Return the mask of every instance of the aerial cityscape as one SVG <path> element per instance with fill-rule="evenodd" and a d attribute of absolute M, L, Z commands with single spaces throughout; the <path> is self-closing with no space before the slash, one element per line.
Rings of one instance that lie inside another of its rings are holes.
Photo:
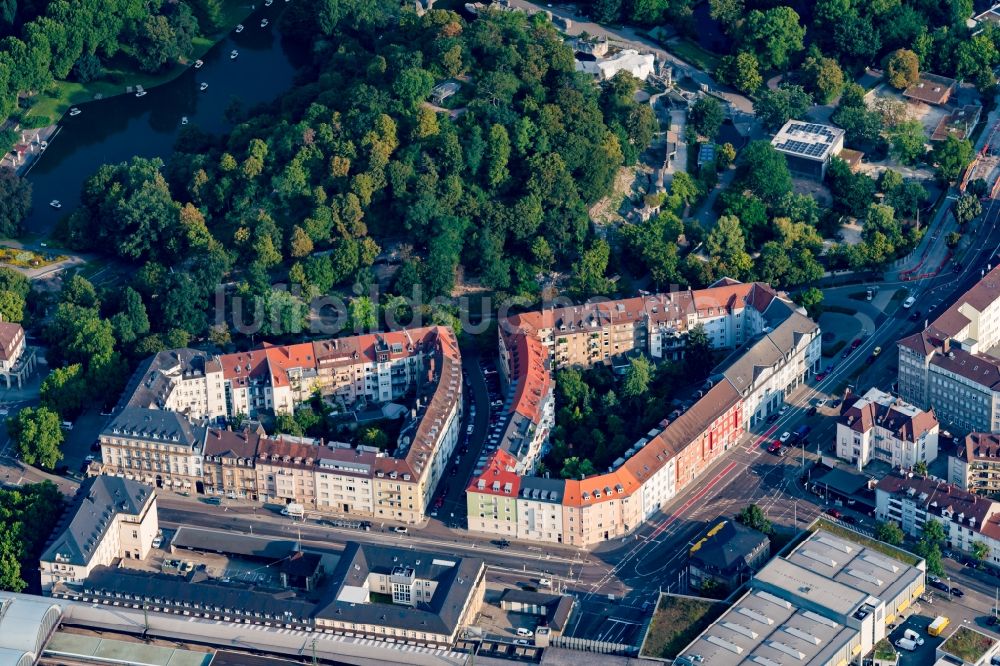
<path fill-rule="evenodd" d="M 0 0 L 0 582 L 0 666 L 566 665 L 787 666 L 998 666 L 1000 657 L 1000 5 L 982 0 L 590 0 L 563 5 L 527 0 L 106 0 Z"/>

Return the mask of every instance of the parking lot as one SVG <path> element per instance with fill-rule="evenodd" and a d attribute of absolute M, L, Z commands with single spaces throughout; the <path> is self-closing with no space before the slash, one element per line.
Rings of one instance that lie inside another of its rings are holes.
<path fill-rule="evenodd" d="M 574 615 L 570 622 L 570 628 L 566 635 L 600 641 L 638 646 L 642 639 L 641 631 L 650 609 L 624 602 L 614 601 L 598 597 L 591 597 L 585 601 L 578 600 Z"/>

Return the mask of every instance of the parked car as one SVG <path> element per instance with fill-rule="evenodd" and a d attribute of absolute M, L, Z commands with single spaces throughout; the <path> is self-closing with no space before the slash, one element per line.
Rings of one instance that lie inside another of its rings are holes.
<path fill-rule="evenodd" d="M 827 374 L 826 372 L 820 372 L 815 375 L 815 380 L 818 381 L 822 381 L 826 378 Z"/>
<path fill-rule="evenodd" d="M 862 344 L 862 340 L 863 339 L 859 338 L 853 341 L 851 345 L 851 350 L 856 349 Z"/>
<path fill-rule="evenodd" d="M 914 296 L 909 296 L 904 300 L 903 304 L 903 308 L 908 309 L 915 304 L 916 300 Z"/>
<path fill-rule="evenodd" d="M 405 526 L 397 526 L 393 529 L 395 533 L 403 535 L 408 534 L 408 528 Z"/>
<path fill-rule="evenodd" d="M 931 586 L 941 591 L 946 592 L 950 592 L 950 588 L 947 584 L 942 581 L 938 580 L 931 580 L 930 583 Z"/>
<path fill-rule="evenodd" d="M 809 417 L 814 416 L 817 412 L 818 411 L 816 407 L 817 406 L 811 406 L 806 410 L 806 415 Z"/>
<path fill-rule="evenodd" d="M 843 515 L 841 518 L 845 523 L 850 524 L 856 524 L 857 520 L 854 517 L 850 515 Z"/>
<path fill-rule="evenodd" d="M 157 535 L 153 540 L 151 544 L 153 548 L 159 548 L 162 546 L 163 542 L 163 538 L 161 535 Z"/>
<path fill-rule="evenodd" d="M 181 574 L 185 574 L 190 572 L 194 570 L 195 566 L 193 562 L 189 561 L 183 561 L 178 569 Z"/>
<path fill-rule="evenodd" d="M 844 516 L 837 508 L 831 508 L 826 511 L 827 514 L 836 519 L 840 519 Z"/>
<path fill-rule="evenodd" d="M 920 310 L 916 310 L 910 315 L 909 319 L 912 321 L 917 321 L 920 319 L 921 315 L 921 311 Z"/>
<path fill-rule="evenodd" d="M 959 598 L 964 597 L 964 593 L 962 589 L 955 587 L 951 587 L 950 591 L 952 595 Z"/>
<path fill-rule="evenodd" d="M 779 440 L 782 444 L 786 443 L 791 436 L 791 432 L 786 431 L 784 432 L 783 432 L 779 439 Z"/>

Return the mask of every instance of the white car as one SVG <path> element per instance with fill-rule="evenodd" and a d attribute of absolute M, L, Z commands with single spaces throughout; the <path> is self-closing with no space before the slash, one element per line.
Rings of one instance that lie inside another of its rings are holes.
<path fill-rule="evenodd" d="M 538 581 L 538 586 L 543 587 L 550 588 L 552 585 L 552 581 L 547 578 L 539 578 Z"/>
<path fill-rule="evenodd" d="M 244 29 L 244 27 L 242 24 L 238 24 L 235 29 L 236 34 L 237 33 L 241 33 Z"/>
<path fill-rule="evenodd" d="M 153 548 L 160 548 L 162 545 L 163 541 L 163 537 L 159 535 L 153 539 L 152 544 L 151 544 Z"/>
<path fill-rule="evenodd" d="M 76 107 L 72 107 L 69 111 L 69 116 L 74 117 L 80 114 L 81 110 Z"/>
<path fill-rule="evenodd" d="M 59 209 L 63 206 L 62 205 L 60 201 L 56 199 L 55 199 L 51 201 L 50 202 L 49 206 L 55 209 Z"/>
<path fill-rule="evenodd" d="M 915 297 L 913 296 L 909 296 L 904 300 L 903 305 L 904 308 L 908 309 L 911 307 L 915 304 Z"/>
<path fill-rule="evenodd" d="M 778 440 L 782 443 L 786 443 L 789 439 L 791 437 L 791 433 L 787 431 L 784 431 Z"/>
<path fill-rule="evenodd" d="M 408 534 L 408 528 L 404 526 L 398 526 L 393 529 L 395 533 L 403 535 Z"/>
<path fill-rule="evenodd" d="M 783 405 L 780 409 L 778 413 L 780 414 L 778 415 L 784 415 L 788 409 L 788 405 Z"/>

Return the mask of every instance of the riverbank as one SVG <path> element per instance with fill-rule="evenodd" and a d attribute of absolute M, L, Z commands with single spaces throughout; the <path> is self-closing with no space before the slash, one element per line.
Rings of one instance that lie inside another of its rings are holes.
<path fill-rule="evenodd" d="M 256 10 L 256 2 L 249 4 L 244 0 L 223 0 L 223 27 L 209 37 L 194 38 L 191 59 L 176 63 L 166 71 L 155 74 L 144 73 L 130 67 L 113 68 L 113 64 L 107 68 L 102 78 L 85 84 L 72 81 L 57 81 L 51 89 L 34 97 L 32 104 L 22 119 L 21 125 L 25 128 L 45 127 L 56 123 L 70 107 L 94 101 L 129 93 L 137 85 L 150 89 L 170 82 L 187 70 L 193 61 L 199 59 Z"/>

